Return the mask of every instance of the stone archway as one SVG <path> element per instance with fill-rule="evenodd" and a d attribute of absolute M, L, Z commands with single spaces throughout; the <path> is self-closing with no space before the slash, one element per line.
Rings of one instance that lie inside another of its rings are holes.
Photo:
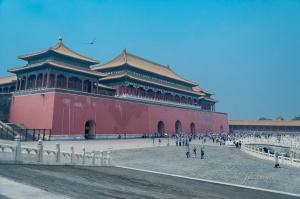
<path fill-rule="evenodd" d="M 190 125 L 190 130 L 191 134 L 195 134 L 196 132 L 195 128 L 195 124 L 192 122 Z"/>
<path fill-rule="evenodd" d="M 92 120 L 90 120 L 86 122 L 85 125 L 85 131 L 84 131 L 86 139 L 91 139 L 95 138 L 96 126 L 95 122 Z"/>
<path fill-rule="evenodd" d="M 223 133 L 223 126 L 221 124 L 220 129 L 220 133 Z"/>
<path fill-rule="evenodd" d="M 175 124 L 175 133 L 181 133 L 182 132 L 182 128 L 181 123 L 178 119 Z"/>
<path fill-rule="evenodd" d="M 160 120 L 157 127 L 158 129 L 158 136 L 160 137 L 164 135 L 165 131 L 164 127 L 164 123 L 161 121 Z"/>

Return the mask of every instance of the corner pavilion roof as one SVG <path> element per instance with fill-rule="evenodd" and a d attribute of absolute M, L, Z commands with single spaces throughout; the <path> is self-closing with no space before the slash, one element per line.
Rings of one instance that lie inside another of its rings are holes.
<path fill-rule="evenodd" d="M 35 64 L 31 64 L 21 67 L 13 68 L 8 70 L 8 72 L 16 73 L 23 70 L 35 68 L 47 65 L 47 64 L 53 67 L 55 67 L 68 70 L 79 72 L 96 76 L 101 77 L 106 77 L 107 75 L 103 73 L 91 70 L 92 69 L 87 68 L 71 66 L 62 64 L 63 63 L 58 63 L 54 61 L 50 60 L 45 60 L 47 61 L 37 63 Z"/>
<path fill-rule="evenodd" d="M 194 91 L 198 92 L 202 92 L 210 95 L 214 95 L 214 93 L 212 92 L 207 91 L 203 89 L 198 86 L 196 86 L 192 88 Z"/>
<path fill-rule="evenodd" d="M 86 57 L 77 53 L 73 51 L 67 47 L 62 43 L 62 37 L 59 37 L 59 42 L 54 46 L 42 51 L 30 54 L 22 55 L 23 56 L 18 56 L 19 59 L 28 60 L 26 61 L 33 59 L 31 58 L 36 57 L 40 55 L 45 54 L 49 52 L 53 52 L 73 58 L 87 62 L 92 65 L 93 64 L 99 64 L 100 62 L 91 58 Z"/>
<path fill-rule="evenodd" d="M 0 78 L 0 84 L 4 84 L 11 83 L 17 80 L 17 79 L 16 75 L 12 75 L 14 76 L 9 76 Z"/>
<path fill-rule="evenodd" d="M 269 120 L 229 120 L 229 125 L 243 125 L 254 126 L 252 125 L 259 126 L 300 126 L 300 121 L 296 121 L 292 120 L 288 121 L 289 120 L 273 120 L 275 121 Z"/>
<path fill-rule="evenodd" d="M 193 86 L 197 86 L 198 84 L 194 82 L 186 80 L 178 75 L 174 72 L 167 66 L 164 66 L 154 62 L 145 59 L 126 52 L 125 48 L 121 54 L 111 61 L 105 64 L 97 66 L 92 67 L 91 69 L 94 70 L 98 70 L 117 67 L 126 64 L 126 63 L 133 67 L 146 71 L 153 73 L 173 79 L 182 82 L 189 84 Z"/>

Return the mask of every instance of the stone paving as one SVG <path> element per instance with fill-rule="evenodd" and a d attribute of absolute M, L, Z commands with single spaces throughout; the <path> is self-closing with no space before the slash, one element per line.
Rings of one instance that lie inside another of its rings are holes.
<path fill-rule="evenodd" d="M 72 144 L 77 152 L 81 151 L 82 147 L 85 146 L 87 151 L 92 149 L 105 151 L 110 149 L 112 158 L 117 165 L 147 170 L 179 175 L 231 183 L 293 193 L 300 194 L 300 169 L 281 165 L 283 168 L 276 169 L 273 162 L 259 159 L 243 153 L 238 149 L 213 143 L 209 140 L 205 144 L 205 158 L 200 160 L 198 152 L 197 158 L 191 158 L 187 159 L 185 155 L 186 151 L 186 146 L 175 146 L 175 140 L 170 138 L 170 146 L 167 146 L 167 139 L 162 139 L 162 143 L 158 145 L 158 139 L 156 139 L 154 146 L 151 139 L 129 139 L 125 140 L 99 140 L 77 141 L 58 141 L 61 145 L 61 150 L 69 150 Z M 197 140 L 193 140 L 190 145 L 191 153 L 194 146 L 199 150 L 202 146 L 201 141 Z M 44 141 L 44 148 L 50 149 L 54 149 L 57 142 Z M 38 142 L 23 142 L 22 145 L 27 146 L 36 146 Z"/>

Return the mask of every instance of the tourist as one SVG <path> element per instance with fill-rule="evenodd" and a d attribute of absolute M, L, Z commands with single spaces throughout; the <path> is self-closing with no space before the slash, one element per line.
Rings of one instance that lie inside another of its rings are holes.
<path fill-rule="evenodd" d="M 178 146 L 178 139 L 176 139 L 176 146 Z"/>
<path fill-rule="evenodd" d="M 190 149 L 188 145 L 186 148 L 186 154 L 187 158 L 190 158 Z"/>
<path fill-rule="evenodd" d="M 183 147 L 185 144 L 185 139 L 183 138 L 182 143 Z"/>
<path fill-rule="evenodd" d="M 168 139 L 167 146 L 170 146 L 169 141 L 169 137 Z"/>
<path fill-rule="evenodd" d="M 159 146 L 161 143 L 161 139 L 159 137 Z"/>
<path fill-rule="evenodd" d="M 194 158 L 196 158 L 196 156 L 197 150 L 195 146 L 193 149 Z"/>
<path fill-rule="evenodd" d="M 205 158 L 204 157 L 204 150 L 205 149 L 201 148 L 201 159 Z"/>

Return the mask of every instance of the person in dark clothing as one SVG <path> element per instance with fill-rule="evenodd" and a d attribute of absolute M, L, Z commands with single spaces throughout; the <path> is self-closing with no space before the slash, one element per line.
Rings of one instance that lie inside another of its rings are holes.
<path fill-rule="evenodd" d="M 204 157 L 204 151 L 202 147 L 201 149 L 201 159 L 205 158 Z"/>

